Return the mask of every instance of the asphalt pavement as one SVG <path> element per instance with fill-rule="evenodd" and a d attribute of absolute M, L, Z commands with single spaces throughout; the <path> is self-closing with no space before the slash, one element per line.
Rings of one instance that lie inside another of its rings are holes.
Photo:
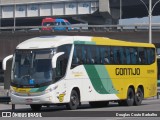
<path fill-rule="evenodd" d="M 4 90 L 4 87 L 1 83 L 0 86 L 0 96 L 6 96 L 6 90 Z"/>

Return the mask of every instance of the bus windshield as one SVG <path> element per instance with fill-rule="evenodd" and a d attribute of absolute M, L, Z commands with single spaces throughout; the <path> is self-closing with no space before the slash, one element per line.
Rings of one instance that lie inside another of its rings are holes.
<path fill-rule="evenodd" d="M 54 49 L 50 49 L 52 50 L 16 50 L 13 61 L 14 63 L 12 67 L 11 83 L 16 86 L 21 87 L 32 87 L 43 86 L 52 82 L 52 69 L 51 61 L 54 54 Z"/>

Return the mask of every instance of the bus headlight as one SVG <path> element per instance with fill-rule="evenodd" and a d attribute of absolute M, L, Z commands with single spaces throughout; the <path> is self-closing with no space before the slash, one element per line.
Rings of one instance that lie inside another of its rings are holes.
<path fill-rule="evenodd" d="M 51 89 L 47 89 L 43 92 L 48 93 L 53 91 L 54 90 L 50 88 Z"/>
<path fill-rule="evenodd" d="M 51 92 L 59 87 L 57 86 L 53 86 L 55 87 L 47 89 L 43 92 L 47 93 Z"/>
<path fill-rule="evenodd" d="M 16 94 L 16 92 L 11 86 L 10 91 L 11 94 Z"/>

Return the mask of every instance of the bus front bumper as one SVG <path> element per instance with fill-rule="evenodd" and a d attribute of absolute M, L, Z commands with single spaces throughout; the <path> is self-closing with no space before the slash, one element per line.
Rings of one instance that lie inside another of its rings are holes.
<path fill-rule="evenodd" d="M 11 93 L 11 103 L 14 104 L 49 104 L 54 103 L 54 94 L 52 93 L 47 93 L 42 95 L 36 96 L 19 96 Z"/>

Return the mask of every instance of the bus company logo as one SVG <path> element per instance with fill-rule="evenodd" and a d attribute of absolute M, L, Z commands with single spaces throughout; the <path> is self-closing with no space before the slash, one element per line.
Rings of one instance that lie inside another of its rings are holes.
<path fill-rule="evenodd" d="M 2 117 L 12 117 L 11 114 L 11 112 L 2 112 Z"/>
<path fill-rule="evenodd" d="M 115 70 L 115 74 L 118 75 L 140 75 L 140 68 L 116 68 Z"/>

